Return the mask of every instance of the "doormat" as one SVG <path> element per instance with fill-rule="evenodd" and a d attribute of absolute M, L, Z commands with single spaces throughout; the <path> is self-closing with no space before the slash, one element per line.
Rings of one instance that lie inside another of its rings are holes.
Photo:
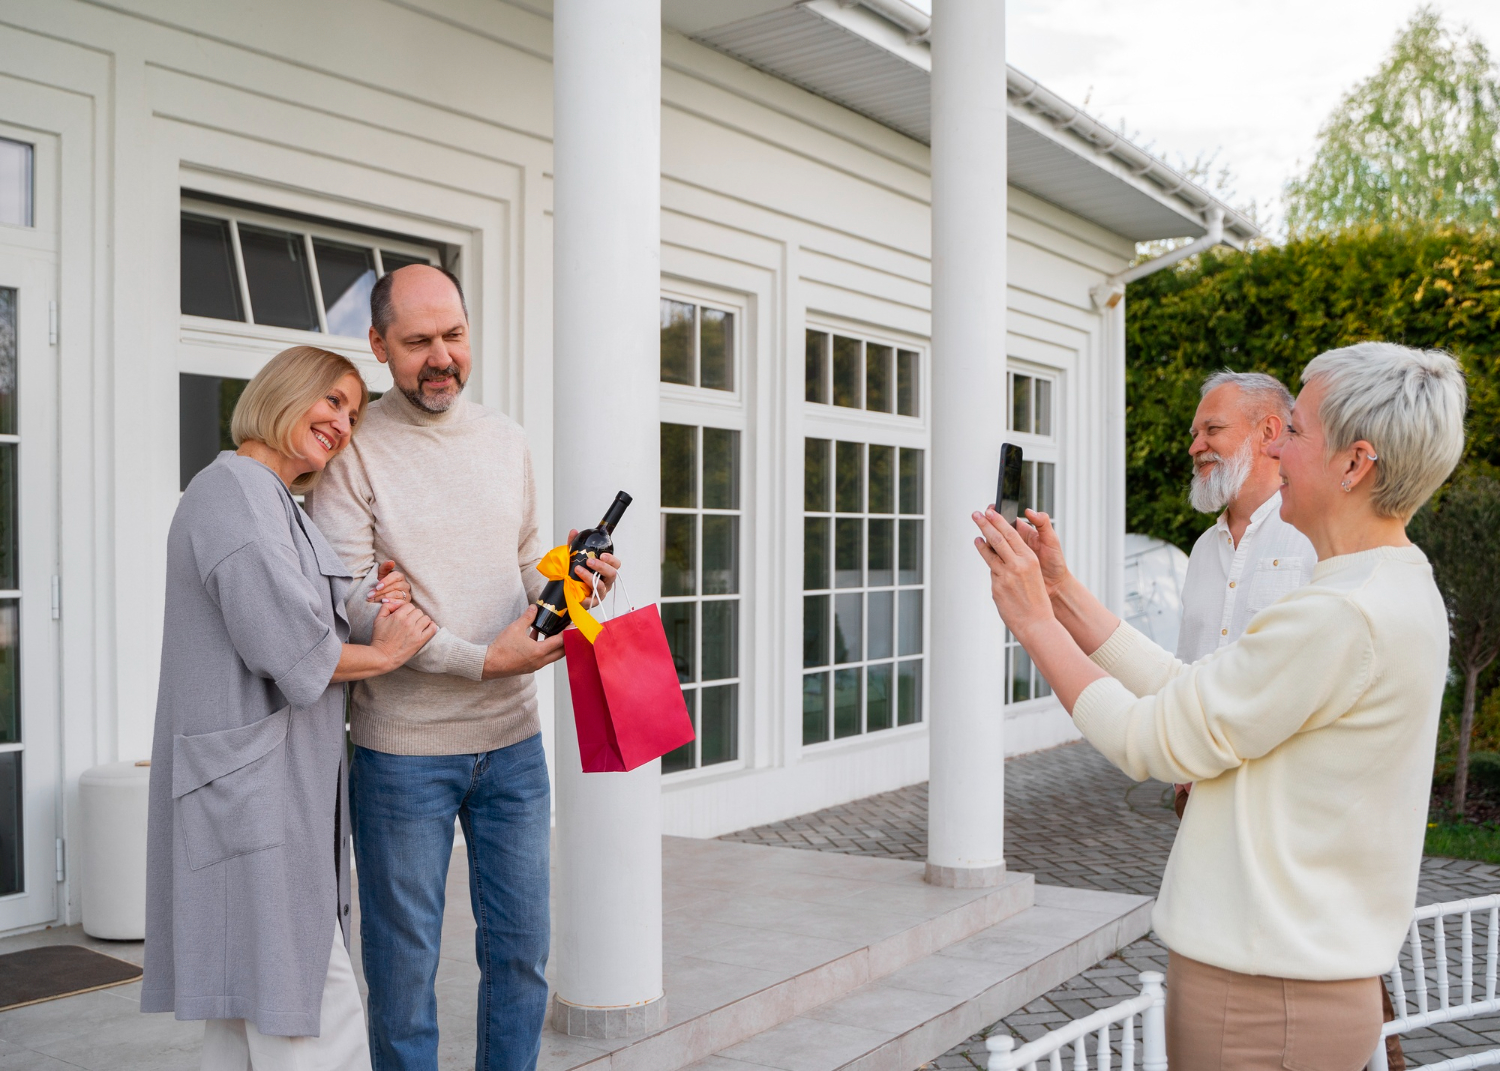
<path fill-rule="evenodd" d="M 28 1005 L 128 983 L 139 979 L 143 972 L 141 966 L 77 945 L 42 946 L 0 956 L 0 1012 Z"/>

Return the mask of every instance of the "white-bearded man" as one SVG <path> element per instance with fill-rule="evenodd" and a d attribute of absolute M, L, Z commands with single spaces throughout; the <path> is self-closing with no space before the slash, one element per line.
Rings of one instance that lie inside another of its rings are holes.
<path fill-rule="evenodd" d="M 1189 664 L 1238 639 L 1254 614 L 1310 580 L 1317 558 L 1309 540 L 1281 518 L 1279 462 L 1265 450 L 1282 436 L 1294 401 L 1288 389 L 1275 378 L 1266 374 L 1223 371 L 1206 378 L 1191 430 L 1190 454 L 1194 468 L 1189 497 L 1195 511 L 1218 514 L 1215 524 L 1200 536 L 1193 548 L 1182 595 L 1183 613 L 1176 656 Z M 1186 806 L 1191 785 L 1177 785 L 1175 803 L 1179 818 Z"/>

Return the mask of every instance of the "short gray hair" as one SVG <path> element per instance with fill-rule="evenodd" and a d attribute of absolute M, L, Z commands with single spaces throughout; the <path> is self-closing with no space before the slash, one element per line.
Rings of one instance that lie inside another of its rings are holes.
<path fill-rule="evenodd" d="M 1367 342 L 1325 352 L 1312 359 L 1301 374 L 1304 386 L 1321 381 L 1326 392 L 1320 404 L 1319 415 L 1330 457 L 1361 440 L 1369 442 L 1378 458 L 1372 503 L 1378 515 L 1409 519 L 1445 481 L 1460 460 L 1464 449 L 1465 375 L 1455 358 L 1439 350 L 1422 350 L 1385 342 Z"/>
<path fill-rule="evenodd" d="M 1254 419 L 1258 420 L 1266 415 L 1275 414 L 1284 422 L 1289 418 L 1293 403 L 1293 397 L 1290 392 L 1279 380 L 1268 374 L 1256 372 L 1237 372 L 1225 369 L 1208 376 L 1202 385 L 1200 399 L 1221 386 L 1235 386 L 1240 390 L 1246 402 L 1262 407 Z"/>

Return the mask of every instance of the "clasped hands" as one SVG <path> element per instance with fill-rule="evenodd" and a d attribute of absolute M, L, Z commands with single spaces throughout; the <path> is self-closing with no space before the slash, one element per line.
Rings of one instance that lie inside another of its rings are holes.
<path fill-rule="evenodd" d="M 367 602 L 380 602 L 371 644 L 393 660 L 394 665 L 402 665 L 436 633 L 437 627 L 428 616 L 413 604 L 410 581 L 393 561 L 385 561 L 378 566 L 377 582 L 367 596 Z M 562 634 L 535 642 L 528 635 L 538 609 L 533 604 L 518 618 L 507 626 L 491 641 L 486 650 L 482 679 L 487 680 L 533 672 L 562 658 L 564 653 Z M 584 605 L 589 608 L 597 607 L 614 586 L 621 563 L 614 554 L 606 554 L 575 569 L 578 579 L 588 584 L 593 592 Z M 577 536 L 575 529 L 568 534 L 569 544 Z"/>

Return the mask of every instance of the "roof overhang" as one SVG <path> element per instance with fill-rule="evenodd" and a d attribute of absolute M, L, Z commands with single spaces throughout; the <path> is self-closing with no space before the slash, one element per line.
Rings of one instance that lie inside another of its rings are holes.
<path fill-rule="evenodd" d="M 852 110 L 925 144 L 930 143 L 931 49 L 926 39 L 927 13 L 903 0 L 663 0 L 663 19 L 669 27 L 705 45 Z M 1133 241 L 1203 236 L 1210 208 L 1223 211 L 1225 241 L 1238 246 L 1259 233 L 1253 222 L 1144 150 L 1010 66 L 1009 70 L 1008 183 Z"/>

